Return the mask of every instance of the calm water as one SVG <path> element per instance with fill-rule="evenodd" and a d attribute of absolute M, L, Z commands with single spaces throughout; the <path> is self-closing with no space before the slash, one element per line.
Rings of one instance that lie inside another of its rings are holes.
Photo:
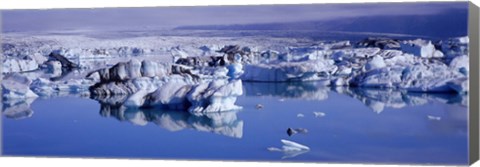
<path fill-rule="evenodd" d="M 74 97 L 63 97 L 48 99 L 37 99 L 30 104 L 19 102 L 3 105 L 3 154 L 10 156 L 43 156 L 140 158 L 229 160 L 334 162 L 345 163 L 365 162 L 370 163 L 396 163 L 467 164 L 467 116 L 466 97 L 442 94 L 409 94 L 392 91 L 370 90 L 338 88 L 331 89 L 317 86 L 313 83 L 302 84 L 244 83 L 245 95 L 238 98 L 237 104 L 244 107 L 242 111 L 218 113 L 198 116 L 176 111 L 127 110 L 114 104 L 115 99 L 108 99 L 101 102 L 90 99 Z M 309 152 L 285 153 L 267 151 L 268 147 L 282 147 L 281 138 L 294 141 L 311 147 Z M 290 128 L 307 128 L 308 133 L 288 136 L 286 130 Z M 324 112 L 325 116 L 317 118 L 313 112 Z M 264 109 L 255 109 L 256 104 L 262 104 Z"/>

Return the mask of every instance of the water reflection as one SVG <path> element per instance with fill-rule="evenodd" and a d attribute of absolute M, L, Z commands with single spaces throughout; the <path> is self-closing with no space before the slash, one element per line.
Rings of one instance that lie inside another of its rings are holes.
<path fill-rule="evenodd" d="M 455 104 L 466 107 L 468 104 L 468 96 L 466 95 L 442 93 L 414 93 L 389 89 L 371 89 L 348 87 L 326 87 L 320 82 L 309 82 L 287 83 L 273 83 L 249 82 L 244 84 L 244 88 L 247 96 L 271 96 L 276 97 L 309 100 L 318 100 L 320 101 L 328 99 L 330 93 L 335 93 L 348 96 L 358 100 L 375 112 L 380 113 L 387 108 L 397 109 L 412 106 L 418 106 L 427 104 L 430 102 L 437 102 L 445 104 Z"/>
<path fill-rule="evenodd" d="M 28 98 L 26 99 L 4 99 L 2 102 L 2 112 L 7 118 L 16 119 L 22 119 L 31 117 L 34 113 L 30 106 L 36 98 Z"/>
<path fill-rule="evenodd" d="M 450 94 L 441 94 L 411 93 L 393 90 L 367 89 L 344 87 L 325 87 L 322 83 L 316 82 L 290 83 L 265 83 L 247 82 L 243 84 L 246 96 L 270 96 L 282 98 L 309 100 L 317 100 L 319 101 L 328 99 L 329 95 L 333 93 L 341 95 L 345 95 L 358 100 L 375 112 L 380 113 L 388 108 L 397 109 L 412 106 L 418 106 L 428 104 L 434 102 L 446 104 L 456 104 L 448 106 L 452 110 L 462 110 L 467 107 L 468 99 L 466 95 Z M 105 117 L 113 117 L 121 121 L 127 121 L 133 124 L 142 126 L 151 122 L 156 124 L 161 127 L 171 131 L 178 131 L 184 129 L 192 129 L 214 133 L 237 138 L 241 138 L 243 133 L 243 121 L 237 118 L 237 112 L 225 112 L 196 115 L 183 111 L 162 110 L 145 108 L 135 109 L 122 106 L 127 96 L 113 96 L 111 97 L 94 97 L 94 99 L 100 103 L 100 114 Z M 30 106 L 36 99 L 15 99 L 11 100 L 4 100 L 2 109 L 3 113 L 7 118 L 20 119 L 32 117 L 33 111 Z M 446 128 L 455 128 L 448 125 L 437 125 Z M 443 120 L 436 124 L 441 124 L 447 122 Z M 464 122 L 454 123 L 462 126 Z M 448 112 L 454 114 L 458 112 Z"/>
<path fill-rule="evenodd" d="M 194 115 L 184 111 L 158 110 L 144 108 L 134 109 L 123 106 L 126 96 L 96 97 L 92 100 L 79 97 L 40 99 L 30 106 L 37 112 L 35 118 L 22 121 L 7 119 L 4 126 L 8 147 L 6 152 L 10 155 L 44 155 L 109 156 L 149 158 L 197 158 L 204 154 L 206 159 L 222 159 L 243 160 L 247 159 L 264 160 L 312 161 L 352 163 L 356 162 L 399 163 L 465 164 L 467 155 L 468 117 L 466 96 L 461 96 L 454 94 L 417 94 L 392 90 L 362 89 L 343 87 L 326 87 L 314 82 L 306 83 L 244 83 L 244 96 L 239 97 L 238 104 L 245 108 L 238 112 L 226 112 Z M 33 110 L 29 107 L 33 100 L 25 101 L 4 101 L 3 109 L 4 117 L 20 119 L 30 117 Z M 268 152 L 269 147 L 283 147 L 278 143 L 278 139 L 287 139 L 309 146 L 310 151 L 290 151 Z M 289 136 L 284 132 L 288 127 L 308 129 L 309 134 Z M 142 140 L 142 144 L 150 147 L 139 147 L 137 140 L 143 136 L 151 136 Z M 252 107 L 261 102 L 265 107 L 261 111 Z M 295 117 L 298 113 L 305 114 L 302 118 Z M 124 141 L 116 142 L 106 145 L 106 141 Z M 131 127 L 130 124 L 147 127 Z M 90 136 L 97 136 L 94 140 Z M 56 152 L 50 151 L 57 148 Z"/>
<path fill-rule="evenodd" d="M 107 117 L 112 117 L 121 121 L 126 121 L 136 125 L 144 126 L 151 122 L 161 127 L 170 131 L 179 131 L 185 129 L 193 129 L 199 131 L 209 132 L 236 138 L 242 138 L 243 132 L 243 121 L 238 119 L 236 111 L 201 114 L 195 115 L 185 111 L 171 110 L 165 110 L 149 108 L 129 108 L 122 105 L 122 103 L 127 97 L 117 96 L 107 98 L 97 99 L 101 105 L 100 110 L 100 115 Z"/>
<path fill-rule="evenodd" d="M 328 94 L 331 88 L 323 86 L 318 82 L 305 82 L 283 83 L 277 83 L 255 82 L 244 82 L 243 84 L 245 91 L 246 96 L 272 96 L 276 97 L 289 98 L 309 100 L 324 100 L 328 99 Z"/>
<path fill-rule="evenodd" d="M 436 93 L 414 93 L 395 90 L 366 89 L 356 88 L 343 88 L 339 89 L 333 89 L 338 93 L 347 95 L 360 101 L 377 113 L 381 113 L 384 109 L 389 108 L 393 108 L 397 109 L 402 108 L 409 106 L 418 106 L 427 104 L 430 102 L 438 102 L 446 104 L 457 104 L 463 106 L 467 106 L 467 101 L 468 97 L 465 95 L 454 94 Z"/>
<path fill-rule="evenodd" d="M 435 93 L 413 93 L 395 90 L 354 88 L 348 87 L 326 87 L 321 83 L 317 82 L 287 83 L 273 83 L 251 82 L 246 82 L 242 85 L 246 96 L 269 96 L 292 99 L 313 100 L 319 100 L 317 101 L 327 100 L 330 93 L 335 93 L 348 96 L 358 100 L 375 112 L 380 113 L 387 108 L 397 109 L 412 106 L 418 106 L 427 104 L 431 102 L 437 102 L 445 104 L 455 104 L 460 106 L 467 107 L 468 103 L 468 95 Z M 32 99 L 8 99 L 3 101 L 3 113 L 9 118 L 21 119 L 30 117 L 33 113 L 29 106 L 36 98 Z M 102 116 L 116 115 L 113 113 L 124 113 L 124 111 L 134 112 L 134 109 L 128 109 L 122 106 L 123 102 L 126 100 L 127 96 L 114 96 L 110 97 L 93 97 L 101 104 L 100 111 Z M 135 112 L 157 112 L 147 109 L 140 109 Z M 185 114 L 177 111 L 157 111 L 159 112 Z M 57 94 L 57 97 L 68 96 L 72 96 L 69 94 Z"/>

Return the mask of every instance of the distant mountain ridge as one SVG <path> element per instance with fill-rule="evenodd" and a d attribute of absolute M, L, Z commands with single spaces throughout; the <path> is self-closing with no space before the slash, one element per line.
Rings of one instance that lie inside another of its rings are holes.
<path fill-rule="evenodd" d="M 445 38 L 463 36 L 468 36 L 468 10 L 452 9 L 433 15 L 412 15 L 390 16 L 375 16 L 348 18 L 334 20 L 320 21 L 310 21 L 283 23 L 240 24 L 232 25 L 212 25 L 184 26 L 176 27 L 175 30 L 290 30 L 288 31 L 301 30 L 330 31 L 361 32 L 390 33 L 399 34 L 405 34 L 423 36 L 428 36 L 434 38 Z"/>

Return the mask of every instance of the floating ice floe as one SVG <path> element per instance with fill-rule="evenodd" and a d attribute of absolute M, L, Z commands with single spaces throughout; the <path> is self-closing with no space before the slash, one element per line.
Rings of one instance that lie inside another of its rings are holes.
<path fill-rule="evenodd" d="M 440 121 L 441 119 L 441 117 L 428 115 L 427 117 L 429 120 Z"/>
<path fill-rule="evenodd" d="M 323 117 L 327 115 L 323 112 L 313 112 L 314 116 L 318 118 L 319 117 Z"/>
<path fill-rule="evenodd" d="M 311 149 L 310 148 L 304 145 L 291 141 L 283 139 L 281 141 L 283 144 L 282 148 L 270 147 L 266 149 L 273 152 L 283 152 L 284 154 L 285 155 L 281 158 L 283 159 L 287 158 L 291 158 L 307 152 Z"/>
<path fill-rule="evenodd" d="M 298 118 L 303 118 L 304 116 L 305 115 L 300 113 L 298 114 L 297 115 Z"/>

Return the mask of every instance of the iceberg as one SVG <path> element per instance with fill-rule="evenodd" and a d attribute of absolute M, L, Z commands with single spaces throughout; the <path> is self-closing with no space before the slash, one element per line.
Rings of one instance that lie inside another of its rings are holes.
<path fill-rule="evenodd" d="M 171 74 L 168 65 L 162 65 L 151 62 L 142 62 L 135 60 L 126 63 L 119 63 L 110 68 L 101 69 L 87 75 L 87 78 L 99 81 L 89 88 L 92 94 L 98 96 L 126 95 L 128 96 L 122 104 L 126 107 L 132 108 L 147 107 L 180 110 L 185 110 L 191 113 L 206 113 L 236 110 L 243 108 L 234 104 L 237 98 L 243 94 L 242 81 L 238 79 L 243 72 L 241 61 L 241 56 L 236 55 L 232 63 L 226 67 L 217 67 L 214 69 L 216 78 L 210 79 L 201 78 L 193 79 L 190 74 L 183 75 L 181 70 L 176 72 L 177 74 Z M 225 69 L 225 72 L 218 72 L 218 69 Z M 184 67 L 189 69 L 189 66 Z"/>
<path fill-rule="evenodd" d="M 38 78 L 38 79 L 33 80 L 30 86 L 30 88 L 33 92 L 42 97 L 54 97 L 72 95 L 88 96 L 90 92 L 89 91 L 89 87 L 95 83 L 91 81 L 83 79 L 73 79 L 61 81 L 53 81 L 46 79 L 42 78 Z"/>
<path fill-rule="evenodd" d="M 171 73 L 170 66 L 166 64 L 162 64 L 146 60 L 141 62 L 135 59 L 133 59 L 128 62 L 121 62 L 109 68 L 105 68 L 97 70 L 87 74 L 86 78 L 93 81 L 98 82 L 90 88 L 90 92 L 95 95 L 110 95 L 127 94 L 131 94 L 141 89 L 145 89 L 149 92 L 153 92 L 157 88 L 165 82 L 161 79 Z"/>
<path fill-rule="evenodd" d="M 412 65 L 397 65 L 381 68 L 374 69 L 358 75 L 353 79 L 351 84 L 362 87 L 385 88 L 393 88 L 416 92 L 456 92 L 457 90 L 447 86 L 450 81 L 464 80 L 465 75 L 458 71 L 451 70 L 447 65 L 440 63 L 431 63 L 429 64 L 417 63 Z"/>
<path fill-rule="evenodd" d="M 33 59 L 29 57 L 23 59 L 7 57 L 3 59 L 2 70 L 3 70 L 2 73 L 22 72 L 31 71 L 35 70 L 39 68 L 39 64 Z"/>
<path fill-rule="evenodd" d="M 280 82 L 303 81 L 309 81 L 320 80 L 325 78 L 331 75 L 336 72 L 337 68 L 335 65 L 333 65 L 334 62 L 330 60 L 311 60 L 313 61 L 293 62 L 283 62 L 276 64 L 248 64 L 244 66 L 245 70 L 244 74 L 241 77 L 242 80 L 249 81 L 274 82 Z"/>
<path fill-rule="evenodd" d="M 143 104 L 138 105 L 136 106 L 152 107 L 182 110 L 186 110 L 192 113 L 206 113 L 236 110 L 243 108 L 234 104 L 237 97 L 243 94 L 242 82 L 239 80 L 225 81 L 227 80 L 216 80 L 211 82 L 195 85 L 191 85 L 187 83 L 177 82 L 169 82 L 163 85 L 153 92 L 143 97 L 135 97 L 138 98 L 142 98 L 146 99 Z"/>
<path fill-rule="evenodd" d="M 423 58 L 440 58 L 444 56 L 442 52 L 438 51 L 432 43 L 431 41 L 422 40 L 420 39 L 416 39 L 418 40 L 405 41 L 402 43 L 401 44 L 401 50 L 405 52 L 405 53 L 409 53 Z"/>
<path fill-rule="evenodd" d="M 455 92 L 461 95 L 468 94 L 469 57 L 468 52 L 468 37 L 462 37 L 433 41 L 421 39 L 413 40 L 402 40 L 383 38 L 369 38 L 358 41 L 319 41 L 291 39 L 237 39 L 229 41 L 235 44 L 225 45 L 225 38 L 169 37 L 142 37 L 100 40 L 82 36 L 69 35 L 33 36 L 7 36 L 2 46 L 5 56 L 2 69 L 4 74 L 25 76 L 28 82 L 18 80 L 19 84 L 28 89 L 21 90 L 14 84 L 2 83 L 4 97 L 22 98 L 36 95 L 47 97 L 77 94 L 96 96 L 104 96 L 127 95 L 121 104 L 128 108 L 145 107 L 159 107 L 176 108 L 198 113 L 238 109 L 235 103 L 237 97 L 245 92 L 239 91 L 243 86 L 252 82 L 280 82 L 307 85 L 305 81 L 317 81 L 319 86 L 330 86 L 340 90 L 348 87 L 381 88 L 411 92 Z M 328 89 L 309 90 L 308 86 L 279 85 L 275 88 L 246 90 L 247 95 L 250 91 L 264 95 L 274 95 L 283 98 L 300 98 L 322 100 L 328 98 Z M 390 105 L 383 105 L 377 101 L 369 101 L 368 105 L 378 111 Z M 296 90 L 301 93 L 290 93 L 289 89 Z M 66 72 L 70 68 L 80 68 Z"/>
<path fill-rule="evenodd" d="M 33 82 L 30 79 L 20 74 L 16 73 L 11 73 L 13 74 L 8 74 L 4 75 L 2 81 L 1 86 L 2 84 L 2 89 L 3 99 L 22 98 L 24 99 L 29 98 L 35 98 L 39 96 L 33 92 L 30 88 L 30 84 Z"/>

